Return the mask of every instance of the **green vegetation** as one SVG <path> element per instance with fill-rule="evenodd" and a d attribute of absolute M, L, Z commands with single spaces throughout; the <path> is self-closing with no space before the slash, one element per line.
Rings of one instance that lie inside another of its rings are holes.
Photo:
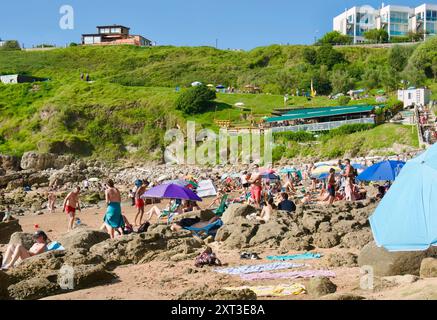
<path fill-rule="evenodd" d="M 401 79 L 407 79 L 410 85 L 426 84 L 436 89 L 434 79 L 437 74 L 435 51 L 437 40 L 433 38 L 421 46 L 402 47 L 390 49 L 349 47 L 335 49 L 329 45 L 315 47 L 299 46 L 274 46 L 258 48 L 248 52 L 225 51 L 207 47 L 191 48 L 162 47 L 142 48 L 127 46 L 84 47 L 78 46 L 47 51 L 0 51 L 0 74 L 20 73 L 52 79 L 44 83 L 9 85 L 0 85 L 0 152 L 19 155 L 26 151 L 35 149 L 60 153 L 70 153 L 114 159 L 125 156 L 155 159 L 162 157 L 163 136 L 166 129 L 178 126 L 184 129 L 186 120 L 195 120 L 198 126 L 216 129 L 215 120 L 230 120 L 234 124 L 243 126 L 269 115 L 275 108 L 337 106 L 342 102 L 322 95 L 362 88 L 375 91 L 382 88 L 389 92 L 399 87 Z M 218 93 L 214 105 L 202 105 L 201 110 L 190 110 L 189 103 L 179 110 L 175 107 L 185 93 L 195 91 L 189 87 L 193 81 L 236 88 L 241 93 L 231 94 Z M 296 92 L 309 91 L 312 83 L 318 94 L 315 98 L 293 96 Z M 311 154 L 306 148 L 287 147 L 287 154 Z M 248 84 L 260 87 L 263 94 L 242 93 Z M 375 97 L 353 101 L 349 104 L 375 104 Z M 80 73 L 89 73 L 93 82 L 89 83 L 80 80 Z M 370 134 L 379 127 L 363 132 L 357 132 L 350 136 Z M 384 145 L 404 139 L 400 136 L 394 136 Z M 244 110 L 233 107 L 237 103 L 244 103 Z M 288 102 L 284 104 L 283 94 L 290 94 Z M 389 105 L 395 102 L 394 95 L 390 95 Z M 405 138 L 405 143 L 414 145 L 414 141 Z M 388 135 L 390 130 L 400 129 L 388 126 L 386 130 Z M 174 90 L 178 86 L 182 87 L 181 93 Z M 297 140 L 289 143 L 307 143 Z M 419 76 L 414 79 L 413 69 Z M 319 154 L 329 154 L 322 150 Z"/>
<path fill-rule="evenodd" d="M 373 43 L 385 43 L 389 41 L 389 35 L 387 31 L 382 29 L 374 29 L 364 32 L 364 37 L 368 42 Z"/>
<path fill-rule="evenodd" d="M 5 41 L 5 43 L 0 47 L 0 51 L 14 51 L 21 50 L 20 44 L 15 40 L 7 40 L 9 41 Z"/>
<path fill-rule="evenodd" d="M 352 44 L 352 37 L 345 35 L 344 35 L 337 31 L 332 31 L 327 33 L 320 39 L 317 42 L 318 45 L 328 44 L 335 45 L 343 45 Z"/>
<path fill-rule="evenodd" d="M 188 115 L 198 114 L 206 111 L 213 105 L 212 100 L 216 100 L 216 93 L 204 85 L 198 85 L 200 86 L 193 87 L 186 90 L 179 96 L 175 104 L 175 109 L 183 112 Z"/>

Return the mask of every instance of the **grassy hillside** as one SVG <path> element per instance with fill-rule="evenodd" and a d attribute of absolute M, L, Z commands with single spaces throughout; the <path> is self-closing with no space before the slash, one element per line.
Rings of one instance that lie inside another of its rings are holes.
<path fill-rule="evenodd" d="M 191 48 L 162 47 L 142 48 L 127 46 L 109 47 L 75 47 L 37 52 L 0 52 L 0 74 L 18 73 L 50 78 L 48 82 L 36 84 L 0 85 L 0 153 L 18 154 L 34 149 L 59 153 L 73 153 L 85 156 L 97 155 L 108 159 L 112 159 L 129 154 L 144 158 L 155 158 L 160 156 L 163 144 L 163 134 L 167 128 L 173 128 L 178 124 L 183 127 L 186 119 L 196 120 L 201 127 L 214 127 L 214 119 L 229 120 L 243 125 L 248 122 L 242 114 L 260 116 L 270 114 L 273 108 L 283 107 L 283 99 L 281 87 L 292 88 L 286 74 L 299 70 L 307 79 L 303 82 L 307 87 L 314 71 L 304 59 L 306 46 L 274 46 L 258 48 L 248 52 L 222 51 L 207 47 Z M 260 86 L 265 94 L 218 94 L 216 106 L 204 113 L 189 117 L 174 109 L 174 103 L 180 93 L 175 92 L 175 86 L 187 87 L 194 81 L 243 88 L 247 83 Z M 386 63 L 389 54 L 386 49 L 345 48 L 340 50 L 347 61 L 348 67 L 360 70 L 370 64 Z M 309 101 L 300 97 L 293 97 L 288 106 L 317 106 L 336 105 L 335 101 L 322 97 Z M 238 102 L 243 102 L 252 112 L 242 112 L 232 106 Z M 79 79 L 81 73 L 89 73 L 93 83 L 85 83 Z M 355 103 L 366 103 L 373 102 L 364 100 Z M 320 74 L 324 72 L 321 65 Z M 358 80 L 356 86 L 362 85 Z"/>

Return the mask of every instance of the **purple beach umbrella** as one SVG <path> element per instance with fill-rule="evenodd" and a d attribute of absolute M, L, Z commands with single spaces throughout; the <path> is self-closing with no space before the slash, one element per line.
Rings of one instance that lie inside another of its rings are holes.
<path fill-rule="evenodd" d="M 149 198 L 172 199 L 188 200 L 197 201 L 202 201 L 202 199 L 189 189 L 179 185 L 173 184 L 164 184 L 153 188 L 146 192 L 142 197 Z"/>

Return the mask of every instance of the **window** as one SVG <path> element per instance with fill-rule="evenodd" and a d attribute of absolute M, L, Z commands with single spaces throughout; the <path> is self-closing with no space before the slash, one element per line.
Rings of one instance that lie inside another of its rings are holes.
<path fill-rule="evenodd" d="M 88 37 L 84 37 L 84 44 L 93 44 L 94 42 L 94 37 L 90 36 L 86 36 Z"/>
<path fill-rule="evenodd" d="M 437 21 L 437 11 L 431 10 L 427 10 L 426 13 L 426 20 L 429 21 Z"/>
<path fill-rule="evenodd" d="M 120 34 L 121 32 L 121 28 L 111 28 L 111 33 L 116 34 Z"/>
<path fill-rule="evenodd" d="M 408 93 L 408 99 L 411 100 L 412 98 L 412 93 Z"/>

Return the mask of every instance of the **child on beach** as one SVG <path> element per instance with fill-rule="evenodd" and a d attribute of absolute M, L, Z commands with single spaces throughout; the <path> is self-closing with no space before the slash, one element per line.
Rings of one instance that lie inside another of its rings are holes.
<path fill-rule="evenodd" d="M 8 205 L 7 207 L 6 205 L 6 209 L 5 214 L 2 220 L 2 222 L 9 222 L 11 219 L 12 215 L 10 206 Z"/>

